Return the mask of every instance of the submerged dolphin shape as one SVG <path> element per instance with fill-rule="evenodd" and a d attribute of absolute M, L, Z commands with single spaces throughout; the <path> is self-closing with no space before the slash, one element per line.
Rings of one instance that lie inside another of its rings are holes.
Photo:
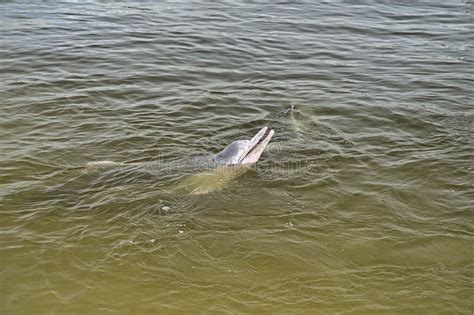
<path fill-rule="evenodd" d="M 213 161 L 218 165 L 224 165 L 228 166 L 235 165 L 242 165 L 256 163 L 259 159 L 261 155 L 271 139 L 274 133 L 274 130 L 270 130 L 266 137 L 259 143 L 267 131 L 268 127 L 263 127 L 251 140 L 237 140 L 232 142 L 224 149 L 213 157 Z"/>

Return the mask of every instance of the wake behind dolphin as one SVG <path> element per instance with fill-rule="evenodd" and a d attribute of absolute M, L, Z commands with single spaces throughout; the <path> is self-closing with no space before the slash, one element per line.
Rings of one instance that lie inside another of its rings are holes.
<path fill-rule="evenodd" d="M 212 156 L 212 160 L 202 159 L 203 164 L 208 164 L 205 166 L 223 166 L 244 165 L 256 163 L 265 149 L 274 134 L 274 130 L 270 130 L 266 137 L 262 140 L 263 137 L 268 129 L 268 127 L 263 127 L 254 137 L 249 140 L 236 140 L 232 142 L 216 155 Z M 116 162 L 108 160 L 103 160 L 101 161 L 94 161 L 86 163 L 86 167 L 106 167 L 134 165 L 140 164 L 142 163 L 130 163 Z M 198 160 L 198 164 L 200 164 Z"/>
<path fill-rule="evenodd" d="M 270 130 L 267 134 L 268 127 L 264 127 L 249 140 L 235 140 L 228 145 L 221 151 L 215 155 L 211 156 L 205 156 L 183 159 L 176 164 L 171 162 L 171 170 L 174 166 L 182 171 L 196 170 L 199 172 L 188 176 L 174 185 L 169 187 L 172 191 L 181 190 L 193 194 L 203 194 L 224 188 L 230 182 L 248 169 L 248 166 L 257 162 L 274 134 L 274 130 Z M 144 168 L 153 166 L 153 162 L 124 163 L 105 160 L 90 162 L 85 165 L 88 170 L 97 169 L 108 169 L 118 167 L 137 167 L 140 169 L 142 164 Z"/>

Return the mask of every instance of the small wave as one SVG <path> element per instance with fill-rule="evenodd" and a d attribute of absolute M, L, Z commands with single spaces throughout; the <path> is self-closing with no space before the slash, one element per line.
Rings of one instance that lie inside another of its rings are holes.
<path fill-rule="evenodd" d="M 86 165 L 86 167 L 92 167 L 90 168 L 97 167 L 103 167 L 118 166 L 122 166 L 127 164 L 120 162 L 116 162 L 107 160 L 103 160 L 101 161 L 96 161 L 88 162 Z"/>

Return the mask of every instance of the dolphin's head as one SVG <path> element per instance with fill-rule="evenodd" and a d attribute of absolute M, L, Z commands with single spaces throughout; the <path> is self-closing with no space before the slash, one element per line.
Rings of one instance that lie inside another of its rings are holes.
<path fill-rule="evenodd" d="M 256 163 L 259 159 L 266 146 L 267 146 L 273 135 L 275 131 L 271 130 L 270 131 L 267 136 L 259 143 L 265 134 L 268 128 L 264 126 L 251 140 L 236 140 L 231 143 L 223 150 L 214 156 L 214 163 L 221 165 L 228 165 L 249 164 Z"/>

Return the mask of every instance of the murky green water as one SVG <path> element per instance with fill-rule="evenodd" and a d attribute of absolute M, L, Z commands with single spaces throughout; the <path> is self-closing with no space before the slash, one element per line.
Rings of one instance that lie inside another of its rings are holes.
<path fill-rule="evenodd" d="M 416 1 L 412 3 L 335 2 L 299 1 L 284 3 L 257 1 L 170 1 L 157 4 L 101 2 L 4 2 L 0 3 L 0 314 L 160 314 L 164 313 L 435 314 L 468 314 L 474 312 L 473 132 L 474 120 L 474 9 L 472 1 Z M 215 154 L 233 140 L 248 138 L 265 125 L 275 129 L 275 137 L 257 167 L 227 178 L 194 172 L 182 165 L 189 157 Z M 211 188 L 199 194 L 185 183 L 191 182 Z M 285 112 L 293 104 L 296 111 Z"/>

